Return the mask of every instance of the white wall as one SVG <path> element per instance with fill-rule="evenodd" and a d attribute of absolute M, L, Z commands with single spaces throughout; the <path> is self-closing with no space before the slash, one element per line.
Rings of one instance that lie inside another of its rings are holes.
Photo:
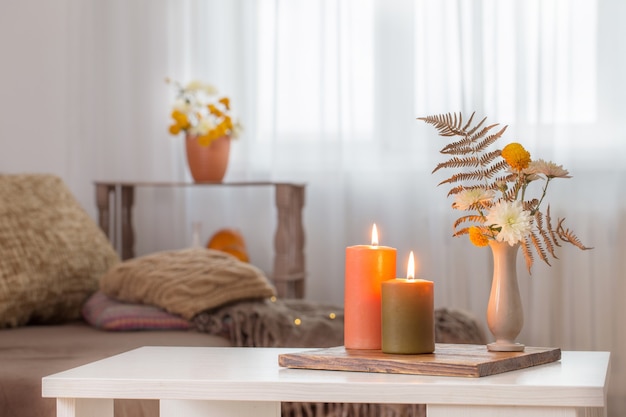
<path fill-rule="evenodd" d="M 68 180 L 71 171 L 68 145 L 69 124 L 72 116 L 68 113 L 68 100 L 69 82 L 68 65 L 72 58 L 68 49 L 68 38 L 70 34 L 70 26 L 65 5 L 67 1 L 45 2 L 34 0 L 20 1 L 5 1 L 0 4 L 0 53 L 2 57 L 0 68 L 0 172 L 53 172 Z"/>

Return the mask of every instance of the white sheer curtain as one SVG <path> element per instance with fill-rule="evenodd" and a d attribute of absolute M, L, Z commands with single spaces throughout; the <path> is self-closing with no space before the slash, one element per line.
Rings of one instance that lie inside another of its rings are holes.
<path fill-rule="evenodd" d="M 559 346 L 565 350 L 609 350 L 613 353 L 610 415 L 626 413 L 626 381 L 624 319 L 626 210 L 624 157 L 626 142 L 621 112 L 626 106 L 626 52 L 624 47 L 626 6 L 619 0 L 493 0 L 471 1 L 384 0 L 242 1 L 114 1 L 71 4 L 82 20 L 78 28 L 90 36 L 76 48 L 93 57 L 93 64 L 75 63 L 91 71 L 75 94 L 92 115 L 80 126 L 96 140 L 90 147 L 95 164 L 82 170 L 103 179 L 187 180 L 181 143 L 165 133 L 171 94 L 162 80 L 166 75 L 185 81 L 198 77 L 213 83 L 229 96 L 246 129 L 234 146 L 227 180 L 258 179 L 307 182 L 305 217 L 309 299 L 342 304 L 344 247 L 368 242 L 371 223 L 378 223 L 382 244 L 398 247 L 398 275 L 403 276 L 409 250 L 417 254 L 419 275 L 436 281 L 436 305 L 468 309 L 483 321 L 490 286 L 491 266 L 489 250 L 474 248 L 466 239 L 450 237 L 455 214 L 437 175 L 431 175 L 443 143 L 432 128 L 416 120 L 419 116 L 458 111 L 509 125 L 505 139 L 522 142 L 534 157 L 548 159 L 565 166 L 574 178 L 555 182 L 548 195 L 555 216 L 566 217 L 569 225 L 593 251 L 583 253 L 572 247 L 560 248 L 551 268 L 538 261 L 529 277 L 520 259 L 519 275 L 527 321 L 520 339 L 529 346 Z M 253 262 L 271 270 L 272 198 L 261 192 L 223 193 L 217 197 L 169 191 L 146 191 L 138 197 L 138 253 L 184 245 L 191 240 L 190 222 L 202 218 L 205 235 L 223 224 L 239 226 L 248 241 Z"/>

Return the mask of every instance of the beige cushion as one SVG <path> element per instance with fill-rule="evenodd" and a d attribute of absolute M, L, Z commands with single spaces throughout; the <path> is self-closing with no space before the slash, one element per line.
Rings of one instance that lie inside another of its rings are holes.
<path fill-rule="evenodd" d="M 14 327 L 33 322 L 42 323 L 69 321 L 80 318 L 80 310 L 83 303 L 97 288 L 100 275 L 120 260 L 104 234 L 73 197 L 60 178 L 51 175 L 35 174 L 30 175 L 0 175 L 0 327 Z"/>
<path fill-rule="evenodd" d="M 202 311 L 220 306 L 236 300 L 265 298 L 275 295 L 275 290 L 261 270 L 250 264 L 242 262 L 233 256 L 219 251 L 202 248 L 192 248 L 182 250 L 164 251 L 125 261 L 113 267 L 101 278 L 100 289 L 108 296 L 126 302 L 151 304 L 188 319 Z"/>

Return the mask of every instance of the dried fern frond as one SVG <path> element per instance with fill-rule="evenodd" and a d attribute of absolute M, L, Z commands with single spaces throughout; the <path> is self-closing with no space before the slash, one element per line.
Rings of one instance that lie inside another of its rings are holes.
<path fill-rule="evenodd" d="M 520 181 L 515 181 L 512 187 L 507 190 L 503 195 L 503 199 L 507 201 L 512 201 L 516 199 L 516 197 L 524 184 Z"/>
<path fill-rule="evenodd" d="M 469 189 L 468 188 L 461 185 L 454 187 L 449 191 L 447 196 L 455 195 L 467 189 Z"/>
<path fill-rule="evenodd" d="M 462 114 L 448 113 L 444 114 L 418 118 L 418 120 L 422 120 L 429 124 L 433 125 L 439 132 L 440 136 L 467 136 L 467 130 L 475 114 L 473 113 L 465 126 L 463 125 Z"/>
<path fill-rule="evenodd" d="M 457 155 L 483 152 L 489 146 L 494 143 L 499 138 L 500 138 L 507 127 L 506 126 L 498 132 L 485 138 L 484 137 L 490 130 L 499 124 L 494 124 L 484 128 L 484 129 L 477 133 L 465 133 L 460 140 L 451 143 L 443 147 L 439 152 L 443 154 L 453 154 Z"/>
<path fill-rule="evenodd" d="M 433 173 L 443 168 L 453 168 L 470 167 L 474 168 L 480 166 L 481 162 L 480 158 L 473 156 L 462 158 L 454 157 L 447 161 L 442 163 L 439 163 L 432 172 Z"/>
<path fill-rule="evenodd" d="M 439 183 L 438 185 L 449 184 L 466 181 L 480 181 L 484 179 L 484 170 L 477 170 L 472 172 L 460 173 L 456 174 L 449 178 Z"/>
<path fill-rule="evenodd" d="M 537 207 L 539 203 L 539 200 L 535 198 L 533 199 L 528 201 L 524 201 L 523 204 L 523 206 L 524 210 L 533 212 Z"/>
<path fill-rule="evenodd" d="M 552 225 L 550 213 L 550 205 L 548 205 L 546 211 L 546 224 L 547 230 L 551 237 L 551 239 L 555 245 L 559 247 L 561 246 L 557 238 L 557 234 L 553 228 Z"/>
<path fill-rule="evenodd" d="M 583 245 L 577 236 L 570 229 L 566 229 L 562 226 L 565 219 L 559 219 L 557 228 L 556 232 L 561 240 L 571 244 L 582 250 L 587 250 L 594 249 L 591 247 L 587 247 Z"/>
<path fill-rule="evenodd" d="M 534 257 L 531 251 L 530 244 L 528 240 L 529 239 L 524 239 L 521 245 L 523 252 L 525 260 L 528 273 L 531 274 L 531 269 L 534 262 Z"/>
<path fill-rule="evenodd" d="M 501 161 L 483 169 L 480 169 L 469 172 L 463 172 L 456 174 L 445 180 L 439 183 L 439 185 L 446 184 L 450 184 L 458 182 L 470 181 L 479 182 L 487 180 L 492 178 L 500 171 L 501 171 L 506 164 L 507 163 L 503 161 Z M 485 188 L 489 188 L 492 186 L 488 184 Z M 469 186 L 465 187 L 469 189 Z"/>
<path fill-rule="evenodd" d="M 472 128 L 470 128 L 470 126 L 473 120 L 475 113 L 476 112 L 473 112 L 468 120 L 466 124 L 463 128 L 464 131 L 466 131 L 466 136 L 471 136 L 483 125 L 487 118 L 485 117 L 477 124 Z M 460 112 L 459 115 L 461 116 Z"/>
<path fill-rule="evenodd" d="M 495 143 L 502 135 L 508 126 L 504 126 L 501 130 L 494 134 L 489 136 L 482 141 L 477 143 L 474 149 L 477 152 L 481 152 L 485 150 L 489 146 Z M 472 142 L 474 142 L 478 139 L 482 137 L 482 135 L 474 137 L 471 138 Z M 490 130 L 493 127 L 498 126 L 498 124 L 494 124 L 489 127 Z M 483 132 L 486 134 L 488 131 Z"/>
<path fill-rule="evenodd" d="M 469 227 L 466 227 L 455 231 L 452 236 L 455 237 L 456 237 L 469 234 Z"/>
<path fill-rule="evenodd" d="M 485 178 L 490 179 L 492 178 L 499 172 L 507 169 L 507 165 L 506 161 L 500 161 L 496 163 L 495 163 L 485 170 Z"/>
<path fill-rule="evenodd" d="M 486 187 L 482 184 L 475 184 L 473 185 L 461 185 L 454 187 L 449 191 L 447 196 L 455 195 L 460 193 L 464 191 L 469 191 L 477 189 L 486 190 L 492 189 L 490 187 Z M 483 204 L 479 206 L 472 207 L 470 208 L 490 207 L 494 204 L 491 204 L 487 205 Z"/>
<path fill-rule="evenodd" d="M 478 215 L 467 215 L 461 217 L 455 221 L 453 225 L 453 229 L 456 230 L 459 225 L 466 222 L 483 223 L 484 221 L 483 217 Z"/>
<path fill-rule="evenodd" d="M 501 152 L 500 150 L 497 150 L 486 153 L 479 158 L 479 163 L 484 166 L 491 164 L 497 157 L 501 156 Z"/>
<path fill-rule="evenodd" d="M 501 184 L 505 184 L 514 180 L 514 174 L 507 174 L 507 175 L 495 177 L 492 180 L 489 184 L 488 189 L 496 190 L 500 190 Z"/>
<path fill-rule="evenodd" d="M 543 214 L 539 211 L 537 211 L 534 217 L 536 224 L 537 229 L 544 242 L 546 249 L 554 259 L 558 259 L 555 253 L 555 250 L 552 239 L 550 235 L 544 226 L 543 218 Z"/>
<path fill-rule="evenodd" d="M 471 126 L 475 113 L 472 114 L 468 121 L 464 124 L 462 114 L 449 113 L 419 118 L 418 119 L 434 126 L 439 132 L 439 136 L 450 137 L 459 137 L 459 139 L 446 144 L 440 151 L 440 153 L 454 156 L 446 161 L 438 164 L 432 172 L 436 172 L 445 168 L 467 168 L 468 172 L 461 172 L 443 181 L 438 185 L 464 182 L 463 187 L 467 188 L 477 182 L 486 183 L 482 186 L 491 189 L 497 189 L 496 184 L 488 183 L 492 178 L 508 167 L 506 161 L 495 161 L 502 155 L 499 149 L 488 151 L 486 150 L 502 136 L 507 127 L 500 128 L 496 133 L 490 134 L 499 124 L 492 124 L 483 127 L 486 118 L 482 119 L 477 125 Z M 459 188 L 454 188 L 449 195 L 460 192 Z"/>
<path fill-rule="evenodd" d="M 465 155 L 473 153 L 474 149 L 472 147 L 472 142 L 470 138 L 464 137 L 463 139 L 456 142 L 451 143 L 443 147 L 440 151 L 441 154 L 454 155 Z"/>
<path fill-rule="evenodd" d="M 544 248 L 543 247 L 542 243 L 534 231 L 532 231 L 529 235 L 528 237 L 532 243 L 536 251 L 539 256 L 546 264 L 550 265 L 547 255 Z"/>

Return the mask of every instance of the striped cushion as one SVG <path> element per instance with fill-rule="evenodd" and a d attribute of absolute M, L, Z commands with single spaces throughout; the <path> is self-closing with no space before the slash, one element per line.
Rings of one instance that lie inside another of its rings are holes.
<path fill-rule="evenodd" d="M 190 322 L 176 315 L 171 314 L 158 307 L 138 304 L 124 303 L 108 297 L 99 290 L 89 298 L 82 308 L 82 314 L 85 320 L 91 325 L 101 329 L 113 331 L 150 330 L 178 329 L 183 330 L 189 329 L 191 326 Z"/>

